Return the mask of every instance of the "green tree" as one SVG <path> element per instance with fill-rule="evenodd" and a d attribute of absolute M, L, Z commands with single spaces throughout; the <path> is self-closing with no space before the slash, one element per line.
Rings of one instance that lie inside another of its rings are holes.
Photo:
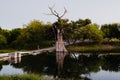
<path fill-rule="evenodd" d="M 91 23 L 91 21 L 89 19 L 85 19 L 85 20 L 80 19 L 76 21 L 72 21 L 64 28 L 64 38 L 69 43 L 71 43 L 71 42 L 76 43 L 77 40 L 80 40 L 81 37 L 82 37 L 81 32 L 83 32 L 80 30 L 80 27 L 87 25 L 87 24 L 89 24 L 89 22 Z M 88 20 L 90 21 L 88 22 Z M 86 22 L 87 21 L 87 22 Z"/>
<path fill-rule="evenodd" d="M 41 22 L 37 20 L 34 20 L 32 21 L 28 24 L 25 26 L 27 27 L 22 30 L 20 35 L 17 39 L 17 43 L 20 47 L 25 48 L 32 49 L 36 49 L 37 47 L 41 47 L 39 48 L 44 47 L 51 45 L 52 44 L 46 45 L 48 44 L 44 43 L 48 41 L 48 39 L 51 40 L 53 39 L 50 39 L 51 37 L 46 36 L 50 33 L 46 31 L 49 31 L 50 27 L 51 29 L 51 24 L 44 24 Z"/>
<path fill-rule="evenodd" d="M 114 24 L 106 24 L 102 25 L 101 30 L 102 30 L 104 34 L 104 38 L 110 38 L 110 39 L 114 38 L 118 38 L 119 40 L 120 36 L 120 29 L 119 31 L 120 27 L 120 24 L 116 24 L 118 23 Z"/>
<path fill-rule="evenodd" d="M 92 24 L 90 19 L 83 19 L 85 20 L 80 19 L 77 21 L 72 21 L 70 22 L 68 27 L 65 28 L 65 36 L 66 34 L 65 39 L 69 42 L 77 43 L 76 42 L 76 41 L 80 40 L 78 41 L 83 40 L 84 42 L 85 39 L 89 39 L 90 42 L 90 40 L 96 42 L 101 42 L 103 38 L 103 35 L 101 29 L 100 31 L 97 24 Z"/>
<path fill-rule="evenodd" d="M 75 22 L 78 27 L 84 26 L 90 24 L 91 24 L 91 20 L 90 19 L 86 19 L 82 20 L 84 19 L 80 19 Z"/>
<path fill-rule="evenodd" d="M 8 44 L 10 44 L 10 45 L 14 43 L 15 39 L 16 41 L 17 39 L 20 35 L 22 30 L 21 28 L 17 28 L 12 30 L 11 29 L 10 34 L 8 38 Z"/>
<path fill-rule="evenodd" d="M 0 34 L 0 48 L 3 48 L 7 42 L 6 38 L 4 38 L 6 37 Z"/>
<path fill-rule="evenodd" d="M 88 39 L 93 41 L 94 42 L 102 42 L 103 38 L 103 34 L 101 30 L 99 30 L 98 26 L 95 24 L 91 24 L 84 26 L 80 28 L 82 32 L 83 38 L 84 39 Z"/>
<path fill-rule="evenodd" d="M 2 29 L 1 35 L 2 34 L 6 39 L 6 41 L 7 45 L 6 43 L 7 47 L 9 44 L 8 43 L 10 34 L 10 30 L 8 30 Z"/>

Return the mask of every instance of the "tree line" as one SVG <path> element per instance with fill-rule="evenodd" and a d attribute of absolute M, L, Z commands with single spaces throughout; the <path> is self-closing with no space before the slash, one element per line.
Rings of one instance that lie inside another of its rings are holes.
<path fill-rule="evenodd" d="M 23 26 L 25 27 L 21 28 L 17 28 L 10 30 L 2 29 L 0 26 L 0 49 L 20 49 L 18 50 L 25 49 L 34 49 L 46 47 L 53 46 L 55 43 L 55 31 L 53 29 L 54 27 L 52 26 L 57 25 L 64 29 L 63 36 L 64 41 L 69 43 L 71 42 L 76 43 L 78 41 L 84 41 L 86 40 L 98 43 L 100 43 L 104 40 L 102 39 L 106 39 L 106 38 L 110 40 L 113 38 L 120 39 L 120 25 L 119 23 L 111 24 L 105 24 L 100 27 L 99 25 L 95 24 L 92 23 L 90 19 L 80 19 L 76 21 L 70 21 L 67 19 L 62 19 L 60 24 L 59 25 L 57 21 L 53 23 L 43 23 L 43 22 L 38 20 L 34 20 Z"/>

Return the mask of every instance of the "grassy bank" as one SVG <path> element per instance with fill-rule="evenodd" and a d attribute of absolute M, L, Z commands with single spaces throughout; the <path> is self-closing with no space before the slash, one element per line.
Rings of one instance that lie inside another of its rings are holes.
<path fill-rule="evenodd" d="M 16 51 L 18 50 L 8 49 L 2 49 L 1 51 L 0 49 L 0 53 L 7 53 Z"/>
<path fill-rule="evenodd" d="M 26 74 L 22 75 L 6 75 L 0 76 L 0 80 L 48 80 L 44 78 L 39 76 L 40 75 L 30 74 Z"/>
<path fill-rule="evenodd" d="M 8 53 L 18 51 L 32 51 L 30 50 L 23 50 L 11 49 L 2 49 L 1 51 L 0 49 L 0 53 Z"/>
<path fill-rule="evenodd" d="M 92 43 L 88 44 L 89 43 L 85 44 L 81 43 L 82 44 L 72 45 L 67 46 L 68 51 L 71 52 L 75 52 L 88 53 L 105 53 L 103 52 L 108 53 L 120 53 L 120 46 L 115 44 L 116 45 L 112 44 L 113 45 L 109 44 L 103 44 L 105 43 L 101 44 L 90 44 Z"/>
<path fill-rule="evenodd" d="M 23 75 L 6 75 L 0 76 L 0 80 L 89 80 L 89 79 L 85 77 L 86 78 L 54 78 L 52 79 L 40 77 L 39 75 L 33 74 L 25 74 Z"/>

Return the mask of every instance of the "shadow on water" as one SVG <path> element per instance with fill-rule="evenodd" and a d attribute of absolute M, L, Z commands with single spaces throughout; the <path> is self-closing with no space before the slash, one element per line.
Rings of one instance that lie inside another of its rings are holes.
<path fill-rule="evenodd" d="M 67 53 L 68 52 L 58 51 L 56 53 L 56 59 L 57 69 L 56 67 L 57 72 L 57 76 L 60 77 L 62 76 L 62 72 L 64 72 L 63 69 L 64 59 Z"/>
<path fill-rule="evenodd" d="M 22 68 L 24 72 L 31 73 L 35 73 L 40 75 L 44 75 L 51 76 L 54 78 L 58 78 L 58 77 L 62 78 L 66 80 L 66 79 L 77 80 L 75 79 L 79 80 L 83 79 L 84 80 L 90 80 L 88 76 L 89 75 L 93 72 L 96 73 L 100 71 L 101 70 L 108 71 L 119 72 L 120 70 L 120 55 L 105 55 L 101 56 L 95 55 L 89 55 L 89 56 L 82 54 L 84 55 L 77 54 L 73 54 L 71 53 L 62 58 L 57 60 L 58 65 L 57 63 L 56 65 L 56 54 L 54 52 L 48 53 L 50 52 L 45 52 L 45 53 L 37 55 L 33 55 L 23 56 L 21 62 L 19 63 L 11 63 L 12 66 L 16 68 Z M 3 63 L 0 63 L 0 69 L 2 69 L 2 67 L 1 67 Z"/>

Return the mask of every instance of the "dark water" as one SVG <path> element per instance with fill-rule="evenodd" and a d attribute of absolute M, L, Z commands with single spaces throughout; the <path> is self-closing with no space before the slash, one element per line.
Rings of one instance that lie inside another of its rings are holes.
<path fill-rule="evenodd" d="M 0 62 L 0 75 L 7 74 L 19 74 L 30 73 L 34 73 L 50 78 L 56 78 L 58 77 L 58 73 L 60 72 L 60 77 L 67 79 L 74 80 L 80 80 L 81 78 L 85 78 L 85 80 L 120 80 L 120 55 L 105 55 L 101 56 L 97 55 L 80 55 L 78 54 L 74 56 L 73 54 L 70 54 L 65 57 L 63 65 L 63 69 L 59 71 L 56 64 L 56 58 L 55 53 L 43 53 L 45 54 L 41 54 L 34 56 L 31 55 L 27 56 L 23 56 L 20 63 L 9 63 L 8 61 L 2 62 Z"/>

